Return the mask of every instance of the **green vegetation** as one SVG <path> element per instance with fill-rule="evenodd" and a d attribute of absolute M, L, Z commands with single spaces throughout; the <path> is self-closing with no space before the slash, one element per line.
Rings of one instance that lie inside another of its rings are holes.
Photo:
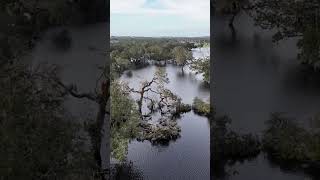
<path fill-rule="evenodd" d="M 185 42 L 177 38 L 137 38 L 128 38 L 130 37 L 122 38 L 117 38 L 113 37 L 111 40 L 111 51 L 110 55 L 112 62 L 113 69 L 112 73 L 112 77 L 117 78 L 125 70 L 141 67 L 148 65 L 150 60 L 152 60 L 156 63 L 162 63 L 166 64 L 169 62 L 173 63 L 174 62 L 181 66 L 182 68 L 187 64 L 189 60 L 192 60 L 192 56 L 191 49 L 196 47 L 195 43 Z M 208 44 L 209 39 L 203 41 Z"/>
<path fill-rule="evenodd" d="M 175 61 L 177 65 L 181 66 L 182 73 L 183 71 L 184 66 L 188 63 L 188 61 L 192 60 L 193 56 L 192 58 L 192 53 L 183 47 L 181 46 L 177 46 L 173 49 L 173 53 Z"/>
<path fill-rule="evenodd" d="M 194 97 L 192 108 L 196 114 L 207 116 L 210 116 L 210 104 L 204 101 L 197 97 L 195 99 Z"/>
<path fill-rule="evenodd" d="M 127 76 L 132 75 L 132 69 L 146 66 L 153 62 L 165 65 L 169 63 L 185 66 L 192 60 L 192 54 L 191 49 L 195 47 L 194 43 L 187 42 L 177 38 L 167 38 L 111 37 L 111 64 L 112 87 L 111 91 L 112 133 L 112 156 L 125 163 L 128 145 L 131 139 L 147 140 L 154 144 L 167 144 L 171 141 L 180 137 L 180 127 L 176 121 L 180 114 L 191 111 L 191 105 L 183 104 L 181 98 L 165 87 L 169 82 L 165 68 L 161 67 L 157 67 L 155 72 L 150 80 L 145 79 L 135 88 L 130 87 L 128 83 L 123 83 L 118 80 L 122 73 L 127 70 Z M 156 124 L 148 122 L 157 111 L 161 114 L 161 118 L 157 120 Z M 131 93 L 137 95 L 135 101 L 130 97 Z M 205 44 L 207 41 L 203 41 Z"/>
<path fill-rule="evenodd" d="M 287 117 L 280 113 L 274 113 L 269 121 L 267 121 L 268 129 L 264 132 L 263 141 L 263 149 L 269 154 L 271 158 L 277 161 L 283 162 L 287 164 L 290 163 L 302 164 L 306 164 L 309 166 L 317 166 L 319 169 L 320 151 L 320 135 L 318 131 L 312 132 L 300 127 L 293 122 L 293 120 Z"/>
<path fill-rule="evenodd" d="M 235 132 L 231 130 L 229 126 L 231 123 L 231 119 L 225 115 L 221 117 L 212 117 L 210 124 L 211 130 L 210 128 L 211 134 L 211 143 L 212 163 L 211 165 L 215 176 L 221 178 L 219 177 L 224 177 L 228 175 L 225 169 L 226 165 L 231 165 L 238 161 L 242 161 L 246 159 L 254 158 L 259 154 L 261 149 L 261 145 L 258 137 L 251 134 L 246 134 L 242 135 Z"/>
<path fill-rule="evenodd" d="M 136 137 L 138 133 L 138 126 L 140 122 L 140 116 L 135 104 L 134 100 L 130 98 L 129 93 L 129 89 L 126 89 L 126 86 L 117 81 L 113 81 L 111 85 L 111 132 L 112 148 L 111 155 L 115 158 L 122 161 L 126 159 L 125 158 L 127 153 L 128 144 L 130 139 Z"/>
<path fill-rule="evenodd" d="M 210 48 L 210 43 L 206 42 L 205 42 L 201 44 L 201 47 L 206 48 Z"/>
<path fill-rule="evenodd" d="M 297 45 L 300 50 L 301 48 L 301 52 L 298 54 L 298 58 L 303 64 L 312 65 L 312 67 L 316 70 L 318 70 L 320 66 L 320 56 L 319 52 L 320 48 L 320 34 L 318 30 L 314 28 L 310 27 L 309 27 L 303 32 L 303 36 L 302 38 L 298 43 Z"/>
<path fill-rule="evenodd" d="M 308 129 L 308 130 L 299 126 L 291 119 L 280 113 L 273 113 L 270 120 L 266 121 L 267 128 L 263 133 L 261 142 L 257 136 L 250 134 L 246 134 L 242 135 L 232 131 L 228 125 L 231 124 L 231 120 L 228 116 L 217 117 L 213 117 L 211 124 L 211 131 L 212 135 L 211 146 L 211 150 L 214 155 L 213 161 L 215 173 L 219 175 L 219 173 L 224 176 L 226 175 L 225 168 L 226 164 L 234 163 L 234 162 L 252 158 L 257 156 L 261 151 L 265 152 L 272 161 L 286 167 L 290 167 L 304 169 L 311 173 L 313 173 L 319 170 L 320 150 L 320 136 L 318 128 Z M 312 119 L 317 122 L 320 120 L 316 117 Z"/>
<path fill-rule="evenodd" d="M 144 140 L 148 140 L 153 144 L 169 144 L 170 141 L 178 139 L 180 136 L 181 128 L 177 123 L 176 121 L 172 121 L 171 119 L 166 119 L 164 118 L 159 120 L 159 123 L 154 125 L 149 123 L 142 123 L 141 125 L 143 129 L 143 130 L 138 138 L 138 140 L 142 141 Z"/>
<path fill-rule="evenodd" d="M 0 18 L 2 22 L 0 30 L 0 83 L 1 87 L 0 138 L 0 179 L 101 179 L 102 172 L 100 151 L 101 143 L 101 130 L 104 120 L 106 99 L 108 99 L 108 87 L 104 76 L 102 76 L 98 84 L 103 92 L 98 91 L 94 94 L 86 93 L 79 93 L 74 85 L 68 86 L 61 82 L 55 66 L 32 66 L 23 61 L 22 57 L 33 47 L 36 41 L 40 38 L 44 31 L 53 26 L 68 25 L 96 22 L 105 19 L 104 14 L 105 10 L 103 1 L 89 1 L 85 0 L 75 1 L 63 0 L 53 1 L 43 0 L 45 1 L 32 0 L 26 1 L 14 0 L 0 2 Z M 83 124 L 69 114 L 64 105 L 66 94 L 78 98 L 85 98 L 99 104 L 99 112 L 96 122 L 87 122 Z M 68 31 L 64 30 L 53 39 L 58 44 L 70 41 Z M 106 82 L 100 84 L 101 80 Z"/>
<path fill-rule="evenodd" d="M 164 70 L 164 68 L 158 67 L 153 78 L 149 81 L 142 82 L 140 87 L 136 90 L 129 87 L 127 83 L 123 83 L 116 80 L 112 80 L 111 93 L 111 125 L 112 153 L 112 157 L 124 162 L 126 159 L 128 144 L 130 140 L 136 138 L 139 140 L 148 140 L 155 144 L 159 143 L 164 144 L 179 137 L 180 129 L 176 122 L 173 121 L 170 116 L 177 113 L 177 108 L 182 107 L 182 103 L 176 103 L 181 101 L 178 97 L 169 90 L 164 87 L 164 83 L 168 83 L 167 75 Z M 168 119 L 165 121 L 159 121 L 159 124 L 155 125 L 148 123 L 146 118 L 156 111 L 160 111 L 164 116 L 168 114 Z M 136 102 L 130 97 L 130 93 L 136 93 L 140 96 Z M 151 112 L 142 111 L 142 108 L 146 102 L 151 102 L 147 105 Z M 159 99 L 155 99 L 150 96 L 150 93 L 157 95 Z"/>
<path fill-rule="evenodd" d="M 224 158 L 230 160 L 238 160 L 256 156 L 260 151 L 260 143 L 258 137 L 251 134 L 248 134 L 240 135 L 233 131 L 228 128 L 228 125 L 231 124 L 231 119 L 226 116 L 222 116 L 224 117 L 219 117 L 214 119 L 213 122 L 213 130 L 215 133 L 213 138 L 217 141 L 213 143 L 217 146 L 215 146 L 215 152 L 219 152 L 218 159 L 220 158 Z"/>
<path fill-rule="evenodd" d="M 196 72 L 196 74 L 200 74 L 199 73 L 203 75 L 203 80 L 208 84 L 210 84 L 210 60 L 208 57 L 206 58 L 194 60 L 191 64 L 191 66 L 190 66 L 192 70 Z"/>
<path fill-rule="evenodd" d="M 315 0 L 307 0 L 290 2 L 285 0 L 263 0 L 261 1 L 256 1 L 252 4 L 251 13 L 248 13 L 255 19 L 255 24 L 265 29 L 275 29 L 278 31 L 274 34 L 273 39 L 275 42 L 286 39 L 291 38 L 297 38 L 298 40 L 297 45 L 300 51 L 298 58 L 302 64 L 306 64 L 316 70 L 318 69 L 319 65 L 319 40 L 320 36 L 318 31 L 320 23 L 318 22 L 320 15 L 318 11 L 319 2 Z"/>
<path fill-rule="evenodd" d="M 93 152 L 83 145 L 85 142 L 79 132 L 83 128 L 81 124 L 77 123 L 65 110 L 63 106 L 64 96 L 64 92 L 51 77 L 56 73 L 53 69 L 44 67 L 32 70 L 18 61 L 3 61 L 0 67 L 1 106 L 0 121 L 0 177 L 4 179 L 94 179 L 94 173 L 98 172 L 98 167 L 93 157 Z"/>

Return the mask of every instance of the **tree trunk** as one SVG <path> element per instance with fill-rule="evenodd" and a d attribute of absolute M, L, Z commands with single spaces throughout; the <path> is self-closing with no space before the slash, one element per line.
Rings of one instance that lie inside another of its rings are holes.
<path fill-rule="evenodd" d="M 183 75 L 184 73 L 184 66 L 181 66 L 181 69 Z"/>
<path fill-rule="evenodd" d="M 234 21 L 234 20 L 237 14 L 235 13 L 234 12 L 230 20 L 229 21 L 229 25 L 232 35 L 232 41 L 235 41 L 236 39 L 236 31 L 234 27 L 234 23 L 233 25 Z"/>
<path fill-rule="evenodd" d="M 102 100 L 100 100 L 99 106 L 99 110 L 97 115 L 96 124 L 97 129 L 96 132 L 96 136 L 97 140 L 94 151 L 95 157 L 95 158 L 100 169 L 102 170 L 102 161 L 101 152 L 102 138 L 103 126 L 105 117 L 106 109 L 105 111 L 106 106 L 106 102 Z M 101 178 L 104 179 L 106 178 Z"/>
<path fill-rule="evenodd" d="M 98 100 L 99 110 L 97 116 L 96 123 L 97 131 L 97 143 L 95 147 L 95 157 L 100 170 L 102 170 L 101 178 L 102 180 L 106 180 L 108 179 L 105 174 L 104 172 L 109 170 L 109 163 L 107 163 L 107 169 L 103 169 L 102 164 L 102 160 L 103 160 L 101 155 L 102 139 L 104 131 L 104 125 L 106 125 L 106 131 L 110 133 L 110 127 L 108 123 L 111 121 L 105 121 L 107 101 L 108 101 L 110 94 L 110 83 L 111 82 L 107 81 L 102 83 L 101 88 L 102 94 L 100 98 Z M 110 150 L 110 143 L 107 143 L 106 146 L 107 146 L 107 150 Z M 110 158 L 105 161 L 109 162 Z M 109 140 L 106 141 L 109 142 Z M 110 151 L 109 152 L 106 153 L 110 153 Z"/>
<path fill-rule="evenodd" d="M 142 91 L 140 93 L 140 98 L 138 102 L 138 106 L 140 114 L 142 114 L 142 105 L 144 93 L 144 92 L 143 88 Z"/>

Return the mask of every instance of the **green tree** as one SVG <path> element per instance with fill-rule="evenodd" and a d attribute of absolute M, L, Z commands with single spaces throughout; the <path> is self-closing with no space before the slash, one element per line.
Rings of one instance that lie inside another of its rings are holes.
<path fill-rule="evenodd" d="M 64 98 L 64 91 L 51 77 L 52 73 L 57 73 L 50 68 L 45 68 L 31 69 L 19 62 L 13 61 L 6 61 L 0 65 L 0 85 L 1 89 L 0 112 L 0 178 L 3 179 L 85 179 L 94 179 L 93 173 L 98 172 L 98 167 L 93 158 L 91 151 L 85 149 L 83 138 L 78 132 L 82 129 L 82 125 L 77 123 L 66 111 L 63 106 Z"/>
<path fill-rule="evenodd" d="M 130 95 L 130 91 L 127 87 L 127 85 L 123 84 L 116 80 L 112 82 L 111 89 L 111 113 L 112 111 L 111 118 L 111 146 L 112 148 L 111 155 L 115 158 L 121 161 L 124 161 L 126 157 L 128 146 L 129 141 L 133 138 L 138 134 L 138 126 L 140 121 L 140 117 L 135 103 L 133 99 L 131 99 Z"/>
<path fill-rule="evenodd" d="M 210 82 L 210 58 L 208 57 L 206 58 L 194 60 L 191 64 L 191 69 L 195 71 L 198 74 L 199 73 L 203 75 L 203 79 L 205 82 L 209 84 Z"/>
<path fill-rule="evenodd" d="M 173 49 L 173 53 L 175 58 L 175 62 L 180 66 L 181 66 L 182 73 L 184 71 L 184 67 L 188 62 L 188 61 L 192 59 L 192 55 L 191 51 L 189 51 L 183 47 L 182 46 L 178 46 Z"/>
<path fill-rule="evenodd" d="M 320 16 L 319 7 L 319 1 L 315 0 L 292 1 L 280 0 L 262 0 L 256 1 L 252 4 L 253 9 L 250 14 L 255 20 L 255 24 L 259 26 L 264 29 L 272 30 L 276 30 L 276 32 L 273 36 L 273 41 L 277 42 L 284 39 L 293 38 L 298 38 L 298 48 L 302 51 L 298 54 L 298 58 L 302 63 L 307 64 L 317 69 L 319 65 L 319 29 L 320 25 L 319 20 Z"/>

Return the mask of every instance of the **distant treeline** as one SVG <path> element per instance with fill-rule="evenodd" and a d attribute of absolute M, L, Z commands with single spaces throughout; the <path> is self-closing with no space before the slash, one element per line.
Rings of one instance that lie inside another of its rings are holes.
<path fill-rule="evenodd" d="M 204 46 L 209 43 L 209 39 L 205 40 L 202 38 L 193 38 L 192 37 L 193 41 L 186 41 L 181 38 L 154 38 L 142 37 L 138 38 L 128 37 L 111 37 L 111 43 L 110 54 L 112 62 L 112 74 L 117 76 L 125 70 L 129 69 L 133 66 L 138 66 L 145 65 L 148 60 L 152 60 L 160 62 L 166 63 L 171 60 L 172 63 L 176 63 L 182 66 L 186 65 L 188 60 L 192 60 L 191 49 Z M 174 60 L 179 59 L 180 56 L 183 62 L 184 63 L 179 63 Z M 194 43 L 199 42 L 201 43 Z"/>

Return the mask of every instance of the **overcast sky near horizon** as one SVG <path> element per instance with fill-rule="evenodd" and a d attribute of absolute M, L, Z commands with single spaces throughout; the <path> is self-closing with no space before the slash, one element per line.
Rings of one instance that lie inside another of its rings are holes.
<path fill-rule="evenodd" d="M 210 36 L 210 0 L 110 0 L 110 12 L 111 10 L 110 24 L 111 36 L 145 36 L 149 37 L 170 36 L 188 37 L 195 36 Z"/>

